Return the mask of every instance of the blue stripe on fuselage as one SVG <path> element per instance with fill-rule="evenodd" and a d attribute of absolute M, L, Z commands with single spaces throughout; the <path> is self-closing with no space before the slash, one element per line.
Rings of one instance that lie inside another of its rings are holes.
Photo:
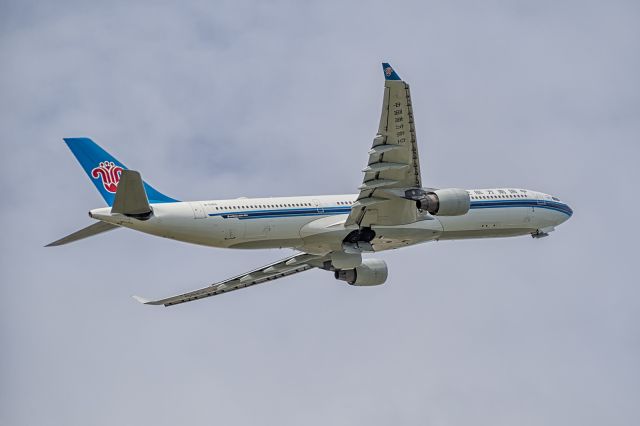
<path fill-rule="evenodd" d="M 524 199 L 522 200 L 491 200 L 475 201 L 471 203 L 471 209 L 497 208 L 520 207 L 528 207 L 548 209 L 561 212 L 570 216 L 574 213 L 568 205 L 557 202 L 545 200 L 541 202 L 537 200 Z"/>
<path fill-rule="evenodd" d="M 273 218 L 287 217 L 306 216 L 321 216 L 343 214 L 348 214 L 351 210 L 351 206 L 339 207 L 315 208 L 277 209 L 269 210 L 255 210 L 232 212 L 217 213 L 209 214 L 209 216 L 220 216 L 224 218 L 236 218 L 242 220 L 250 219 Z"/>
<path fill-rule="evenodd" d="M 248 210 L 233 212 L 225 212 L 208 214 L 212 217 L 219 216 L 226 219 L 231 218 L 236 218 L 240 220 L 255 219 L 292 217 L 311 216 L 324 216 L 344 214 L 349 214 L 351 210 L 351 206 L 333 206 L 335 207 L 315 208 L 272 209 L 268 210 Z M 553 202 L 545 200 L 543 204 L 539 204 L 538 200 L 522 199 L 524 200 L 494 200 L 472 201 L 470 207 L 472 209 L 503 208 L 513 208 L 517 207 L 526 208 L 540 208 L 558 211 L 571 216 L 573 212 L 570 207 L 563 203 Z"/>

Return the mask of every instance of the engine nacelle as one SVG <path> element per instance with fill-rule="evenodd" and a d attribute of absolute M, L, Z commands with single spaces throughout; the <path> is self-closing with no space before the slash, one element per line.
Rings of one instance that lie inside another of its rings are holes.
<path fill-rule="evenodd" d="M 416 200 L 417 208 L 428 212 L 433 215 L 444 216 L 457 216 L 466 214 L 470 208 L 470 196 L 466 190 L 453 188 L 441 189 L 426 193 L 425 196 Z"/>
<path fill-rule="evenodd" d="M 383 260 L 375 259 L 363 259 L 362 264 L 354 269 L 338 270 L 335 271 L 335 278 L 347 282 L 351 285 L 358 286 L 370 286 L 381 285 L 386 281 L 388 274 L 388 269 L 386 264 Z"/>

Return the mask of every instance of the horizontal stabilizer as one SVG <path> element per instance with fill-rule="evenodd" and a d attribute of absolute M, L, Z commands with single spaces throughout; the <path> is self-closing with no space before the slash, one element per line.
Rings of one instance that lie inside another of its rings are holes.
<path fill-rule="evenodd" d="M 91 225 L 62 238 L 47 245 L 45 247 L 57 246 L 66 244 L 86 238 L 95 235 L 112 230 L 119 227 L 119 226 L 104 222 L 99 222 Z"/>
<path fill-rule="evenodd" d="M 140 173 L 133 170 L 123 170 L 117 189 L 113 205 L 111 211 L 113 213 L 118 213 L 130 216 L 139 217 L 147 216 L 151 213 L 151 209 Z"/>

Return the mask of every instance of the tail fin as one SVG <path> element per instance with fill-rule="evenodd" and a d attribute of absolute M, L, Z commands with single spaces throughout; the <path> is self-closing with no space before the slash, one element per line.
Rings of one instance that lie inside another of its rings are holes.
<path fill-rule="evenodd" d="M 108 153 L 89 138 L 65 138 L 64 140 L 98 190 L 109 206 L 113 205 L 118 184 L 123 170 L 128 168 Z M 150 203 L 165 203 L 178 201 L 159 192 L 145 182 L 144 183 L 144 188 Z"/>

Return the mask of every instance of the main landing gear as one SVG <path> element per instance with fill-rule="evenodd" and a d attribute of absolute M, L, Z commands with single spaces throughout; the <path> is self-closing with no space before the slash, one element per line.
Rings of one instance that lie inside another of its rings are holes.
<path fill-rule="evenodd" d="M 343 248 L 346 253 L 359 253 L 373 251 L 373 248 L 371 242 L 376 236 L 375 232 L 369 227 L 363 227 L 363 228 L 350 232 L 343 241 Z"/>

